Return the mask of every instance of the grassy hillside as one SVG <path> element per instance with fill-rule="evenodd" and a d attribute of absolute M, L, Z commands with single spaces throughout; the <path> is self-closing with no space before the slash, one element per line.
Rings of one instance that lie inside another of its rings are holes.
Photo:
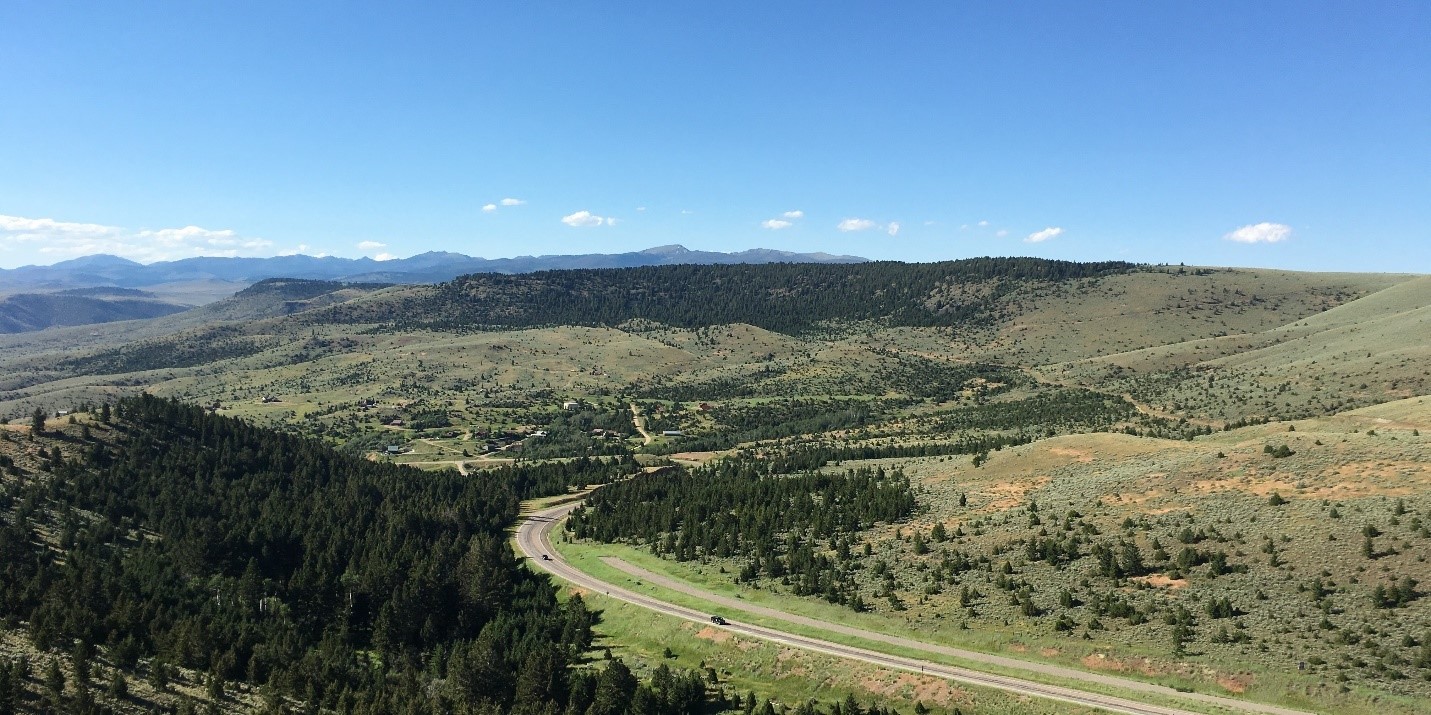
<path fill-rule="evenodd" d="M 873 629 L 1092 669 L 1128 673 L 1210 692 L 1233 693 L 1320 710 L 1369 713 L 1416 712 L 1431 694 L 1431 598 L 1426 597 L 1431 571 L 1431 437 L 1431 397 L 1420 397 L 1312 420 L 1252 426 L 1181 441 L 1108 434 L 1062 436 L 992 452 L 980 463 L 957 456 L 846 462 L 825 469 L 831 475 L 864 469 L 898 469 L 911 481 L 920 509 L 910 518 L 844 531 L 828 522 L 755 542 L 756 558 L 741 552 L 752 543 L 720 537 L 723 518 L 700 520 L 688 531 L 679 520 L 655 517 L 622 531 L 629 510 L 607 498 L 600 520 L 587 516 L 576 533 L 627 534 L 618 546 L 572 544 L 584 560 L 607 554 L 756 602 Z M 661 512 L 663 498 L 637 488 L 644 512 Z"/>
<path fill-rule="evenodd" d="M 1431 392 L 1431 278 L 1421 277 L 1403 281 L 1358 300 L 1266 330 L 1180 342 L 1044 367 L 1037 372 L 1046 378 L 1125 393 L 1169 411 L 1184 412 L 1217 419 L 1237 419 L 1253 416 L 1304 417 Z"/>

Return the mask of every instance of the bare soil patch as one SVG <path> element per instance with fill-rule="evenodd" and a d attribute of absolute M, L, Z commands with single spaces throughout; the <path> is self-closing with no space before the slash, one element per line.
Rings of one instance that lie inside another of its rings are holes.
<path fill-rule="evenodd" d="M 1218 685 L 1231 693 L 1238 694 L 1244 693 L 1251 684 L 1253 680 L 1252 676 L 1247 674 L 1239 674 L 1235 675 L 1223 675 L 1218 677 L 1216 681 Z"/>
<path fill-rule="evenodd" d="M 1152 574 L 1147 576 L 1134 578 L 1130 580 L 1139 581 L 1155 588 L 1165 588 L 1176 589 L 1185 588 L 1189 583 L 1187 579 L 1175 579 L 1170 577 L 1165 574 Z"/>
<path fill-rule="evenodd" d="M 703 464 L 721 455 L 721 452 L 709 451 L 702 451 L 698 452 L 686 452 L 676 453 L 669 455 L 671 459 L 675 461 L 688 462 L 699 464 Z"/>
<path fill-rule="evenodd" d="M 1073 457 L 1077 462 L 1084 463 L 1088 463 L 1093 461 L 1093 457 L 1088 451 L 1069 448 L 1064 448 L 1056 447 L 1049 450 L 1054 455 Z"/>
<path fill-rule="evenodd" d="M 866 691 L 885 697 L 901 696 L 928 704 L 936 704 L 944 707 L 971 702 L 972 698 L 968 692 L 943 679 L 910 673 L 900 673 L 896 675 L 887 674 L 866 678 L 859 683 Z"/>
<path fill-rule="evenodd" d="M 989 511 L 1002 511 L 1019 506 L 1027 502 L 1026 495 L 1043 487 L 1051 481 L 1051 477 L 1044 476 L 1030 478 L 1025 480 L 998 482 L 985 487 L 985 492 L 994 496 L 994 500 L 984 508 Z"/>
<path fill-rule="evenodd" d="M 711 641 L 718 644 L 722 644 L 731 640 L 732 634 L 728 631 L 721 629 L 717 629 L 710 626 L 705 626 L 694 635 L 698 638 Z"/>

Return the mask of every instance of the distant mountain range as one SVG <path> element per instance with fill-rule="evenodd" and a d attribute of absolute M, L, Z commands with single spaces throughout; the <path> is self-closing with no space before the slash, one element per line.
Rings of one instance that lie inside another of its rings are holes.
<path fill-rule="evenodd" d="M 171 283 L 211 281 L 251 283 L 270 278 L 294 278 L 364 282 L 407 283 L 438 283 L 469 273 L 522 273 L 558 269 L 611 268 L 680 264 L 845 263 L 867 262 L 866 258 L 819 253 L 799 253 L 757 248 L 733 253 L 691 250 L 679 245 L 667 245 L 630 253 L 535 256 L 489 259 L 448 252 L 429 252 L 402 259 L 379 261 L 366 257 L 356 259 L 299 255 L 264 258 L 235 258 L 201 257 L 145 264 L 110 255 L 91 255 L 46 266 L 26 266 L 14 269 L 0 269 L 0 292 L 45 291 L 105 286 L 137 288 Z"/>
<path fill-rule="evenodd" d="M 852 256 L 756 249 L 730 253 L 690 250 L 677 244 L 628 253 L 540 256 L 488 259 L 447 252 L 428 252 L 407 258 L 384 261 L 299 255 L 264 258 L 199 257 L 146 265 L 112 255 L 91 255 L 50 265 L 0 269 L 0 334 L 26 332 L 56 326 L 71 326 L 156 317 L 181 311 L 222 298 L 260 281 L 277 278 L 337 281 L 353 283 L 426 284 L 445 282 L 465 274 L 488 273 L 514 274 L 563 269 L 618 268 L 683 264 L 864 263 L 869 259 Z"/>

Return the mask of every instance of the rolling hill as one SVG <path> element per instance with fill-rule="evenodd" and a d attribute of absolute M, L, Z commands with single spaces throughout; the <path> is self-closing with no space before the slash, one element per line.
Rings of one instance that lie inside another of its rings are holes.
<path fill-rule="evenodd" d="M 322 394 L 316 385 L 368 363 L 382 377 L 364 389 L 374 394 L 410 375 L 444 375 L 464 401 L 472 385 L 507 395 L 545 390 L 616 394 L 647 383 L 702 388 L 735 379 L 765 394 L 877 392 L 870 380 L 895 353 L 946 363 L 988 363 L 1028 372 L 1041 382 L 1119 394 L 1161 414 L 1216 422 L 1270 416 L 1298 416 L 1380 402 L 1425 390 L 1424 329 L 1426 278 L 1372 274 L 1316 274 L 1244 269 L 1186 269 L 1008 259 L 978 259 L 934 264 L 682 266 L 470 276 L 435 286 L 354 285 L 296 280 L 270 281 L 195 311 L 142 322 L 49 331 L 26 339 L 0 339 L 0 408 L 15 418 L 38 406 L 49 408 L 142 388 L 212 399 L 251 393 Z M 1316 356 L 1327 373 L 1320 402 L 1311 388 L 1282 385 Z M 520 361 L 494 347 L 514 342 L 530 346 Z M 1361 352 L 1354 365 L 1334 366 L 1355 344 Z M 1357 380 L 1332 394 L 1328 380 L 1352 377 Z"/>

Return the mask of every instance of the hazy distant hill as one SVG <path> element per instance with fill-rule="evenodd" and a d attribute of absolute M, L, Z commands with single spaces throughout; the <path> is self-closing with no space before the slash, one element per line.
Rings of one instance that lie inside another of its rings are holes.
<path fill-rule="evenodd" d="M 822 253 L 797 253 L 758 248 L 732 253 L 693 251 L 677 244 L 628 253 L 541 256 L 489 259 L 445 252 L 429 252 L 402 259 L 379 261 L 366 257 L 356 259 L 299 255 L 264 258 L 233 258 L 199 257 L 145 265 L 110 255 L 87 256 L 46 266 L 26 266 L 14 269 L 0 269 L 0 286 L 10 290 L 51 290 L 95 286 L 139 287 L 187 281 L 231 281 L 252 283 L 269 278 L 280 278 L 397 283 L 437 283 L 470 273 L 521 273 L 555 269 L 610 268 L 679 264 L 840 263 L 860 263 L 868 259 Z"/>
<path fill-rule="evenodd" d="M 62 293 L 22 293 L 0 298 L 0 333 L 14 333 L 38 330 L 55 326 L 70 326 L 159 317 L 183 311 L 191 307 L 143 297 L 116 297 L 110 298 L 76 294 L 67 291 Z"/>

